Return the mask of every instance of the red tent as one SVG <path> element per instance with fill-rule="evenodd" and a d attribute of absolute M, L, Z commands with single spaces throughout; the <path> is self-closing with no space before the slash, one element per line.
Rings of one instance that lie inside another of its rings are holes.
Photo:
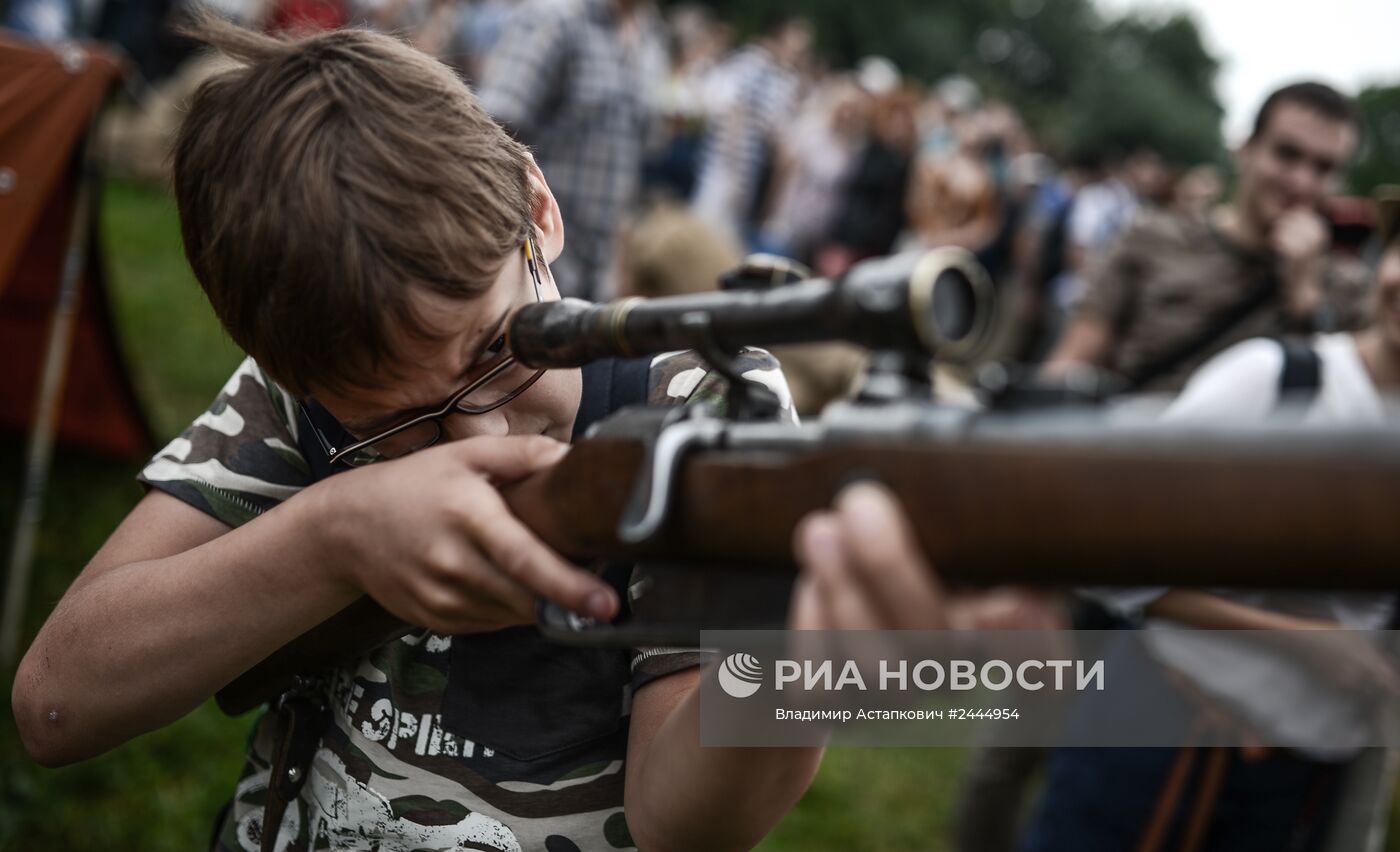
<path fill-rule="evenodd" d="M 107 455 L 133 457 L 149 454 L 153 443 L 145 418 L 134 394 L 115 339 L 105 293 L 101 247 L 96 226 L 96 180 L 89 180 L 88 228 L 73 228 L 83 178 L 82 145 L 100 108 L 121 74 L 117 58 L 93 45 L 48 47 L 10 37 L 0 31 L 0 365 L 0 431 L 23 434 L 34 420 L 41 367 L 48 348 L 68 244 L 75 233 L 81 239 L 76 248 L 84 254 L 63 402 L 58 422 L 58 441 Z"/>

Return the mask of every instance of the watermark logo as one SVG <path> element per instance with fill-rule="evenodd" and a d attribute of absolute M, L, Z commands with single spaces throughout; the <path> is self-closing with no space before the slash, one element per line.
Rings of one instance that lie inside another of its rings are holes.
<path fill-rule="evenodd" d="M 746 698 L 752 696 L 760 687 L 763 674 L 763 667 L 755 657 L 746 653 L 735 653 L 727 657 L 718 668 L 718 680 L 725 693 L 734 698 Z"/>

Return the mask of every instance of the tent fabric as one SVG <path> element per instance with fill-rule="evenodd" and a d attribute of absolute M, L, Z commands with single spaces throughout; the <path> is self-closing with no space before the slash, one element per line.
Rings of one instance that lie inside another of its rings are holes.
<path fill-rule="evenodd" d="M 72 45 L 50 48 L 0 34 L 0 365 L 0 432 L 24 434 L 32 420 L 39 378 L 76 203 L 81 142 L 121 72 L 117 58 L 94 46 Z M 106 299 L 98 229 L 89 228 L 80 303 L 58 431 L 59 442 L 110 456 L 135 457 L 148 453 L 153 445 L 148 427 L 129 380 L 115 338 Z M 96 192 L 90 213 L 96 225 Z"/>

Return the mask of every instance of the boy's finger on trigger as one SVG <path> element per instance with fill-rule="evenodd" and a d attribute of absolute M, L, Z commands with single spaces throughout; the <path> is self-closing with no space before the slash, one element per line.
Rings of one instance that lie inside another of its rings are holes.
<path fill-rule="evenodd" d="M 479 516 L 477 544 L 496 567 L 508 577 L 532 592 L 574 611 L 598 618 L 610 618 L 617 612 L 616 594 L 608 584 L 594 574 L 571 565 L 542 542 L 501 504 L 494 509 Z"/>

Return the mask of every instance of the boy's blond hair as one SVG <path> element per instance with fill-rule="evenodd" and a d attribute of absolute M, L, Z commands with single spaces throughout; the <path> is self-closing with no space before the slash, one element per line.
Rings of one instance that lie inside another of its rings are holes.
<path fill-rule="evenodd" d="M 482 294 L 527 235 L 532 203 L 526 151 L 486 114 L 466 87 L 448 68 L 398 39 L 364 30 L 337 30 L 289 40 L 262 35 L 203 14 L 183 29 L 240 63 L 203 84 L 193 98 L 173 150 L 173 177 L 187 258 L 226 330 L 273 378 L 299 396 L 317 387 L 369 386 L 369 373 L 394 375 L 394 341 L 400 333 L 429 336 L 409 297 L 414 286 L 464 301 Z"/>

